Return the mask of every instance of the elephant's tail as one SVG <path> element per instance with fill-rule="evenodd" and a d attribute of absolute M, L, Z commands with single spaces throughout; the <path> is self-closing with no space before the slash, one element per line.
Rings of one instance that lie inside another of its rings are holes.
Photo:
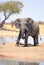
<path fill-rule="evenodd" d="M 41 35 L 40 37 L 41 42 L 42 40 Z"/>

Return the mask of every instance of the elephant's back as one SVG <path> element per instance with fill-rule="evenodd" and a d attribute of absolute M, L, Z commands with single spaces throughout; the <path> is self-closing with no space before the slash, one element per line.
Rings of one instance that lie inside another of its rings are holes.
<path fill-rule="evenodd" d="M 38 35 L 39 33 L 39 24 L 36 22 L 34 22 L 31 28 L 28 33 L 29 37 L 30 36 Z"/>
<path fill-rule="evenodd" d="M 40 25 L 36 22 L 35 22 L 31 25 L 35 28 L 38 28 L 39 26 Z"/>
<path fill-rule="evenodd" d="M 36 22 L 34 22 L 32 26 L 32 33 L 35 34 L 39 34 L 39 24 Z"/>

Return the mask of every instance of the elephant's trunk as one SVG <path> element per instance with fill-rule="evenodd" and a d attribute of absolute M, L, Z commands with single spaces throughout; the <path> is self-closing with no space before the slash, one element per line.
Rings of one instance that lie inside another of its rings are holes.
<path fill-rule="evenodd" d="M 21 26 L 21 37 L 24 38 L 25 26 Z"/>

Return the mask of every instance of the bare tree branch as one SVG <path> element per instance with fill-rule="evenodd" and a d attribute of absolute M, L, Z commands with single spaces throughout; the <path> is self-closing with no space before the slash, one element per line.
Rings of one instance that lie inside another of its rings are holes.
<path fill-rule="evenodd" d="M 11 15 L 11 13 L 6 17 L 5 18 L 0 25 L 1 29 L 2 28 L 4 23 L 5 23 L 5 19 L 6 21 Z"/>

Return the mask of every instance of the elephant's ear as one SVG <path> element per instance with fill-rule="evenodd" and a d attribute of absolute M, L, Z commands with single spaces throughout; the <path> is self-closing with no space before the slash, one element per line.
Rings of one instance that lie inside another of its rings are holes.
<path fill-rule="evenodd" d="M 16 28 L 20 28 L 20 19 L 16 19 L 14 22 L 14 23 L 16 27 Z"/>
<path fill-rule="evenodd" d="M 34 23 L 32 22 L 34 22 L 32 18 L 27 18 L 27 23 L 32 24 Z"/>
<path fill-rule="evenodd" d="M 27 25 L 26 23 L 27 27 L 28 28 L 32 28 L 33 22 L 34 22 L 31 18 L 27 18 Z"/>

